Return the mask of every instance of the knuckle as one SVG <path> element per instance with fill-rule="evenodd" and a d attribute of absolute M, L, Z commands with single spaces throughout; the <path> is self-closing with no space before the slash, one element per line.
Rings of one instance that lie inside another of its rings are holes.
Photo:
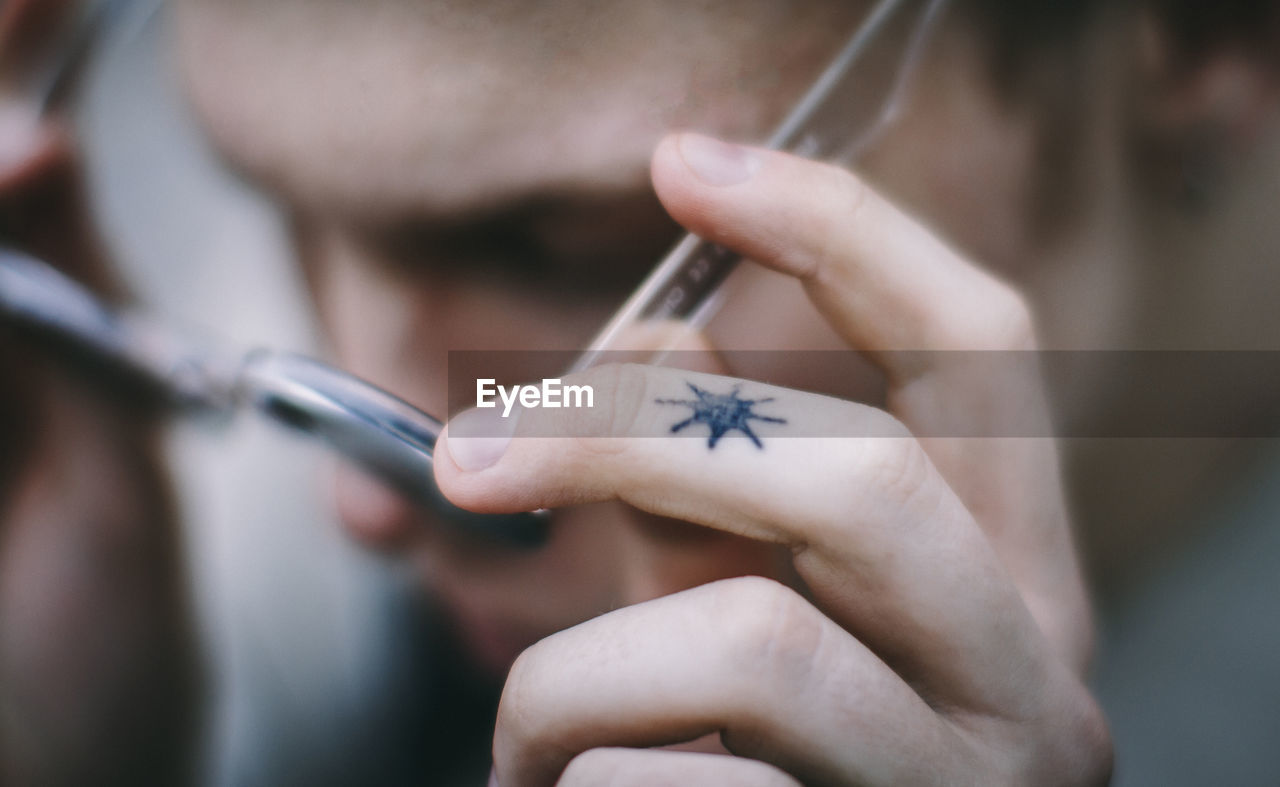
<path fill-rule="evenodd" d="M 984 317 L 980 334 L 972 338 L 972 346 L 977 349 L 1008 350 L 1032 350 L 1036 345 L 1034 318 L 1030 305 L 1022 294 L 1012 286 L 998 281 L 983 308 Z"/>
<path fill-rule="evenodd" d="M 759 577 L 743 577 L 713 584 L 711 619 L 721 628 L 720 641 L 725 649 L 722 659 L 732 674 L 751 676 L 769 675 L 767 680 L 751 680 L 752 688 L 765 691 L 766 697 L 755 697 L 757 707 L 767 706 L 770 699 L 780 692 L 789 696 L 809 681 L 813 673 L 815 656 L 825 630 L 825 622 L 818 611 L 796 592 L 776 581 Z"/>
<path fill-rule="evenodd" d="M 1068 714 L 1066 735 L 1055 736 L 1062 750 L 1058 753 L 1056 769 L 1061 773 L 1075 772 L 1070 783 L 1090 785 L 1109 784 L 1113 768 L 1114 754 L 1109 727 L 1102 711 L 1095 699 L 1081 685 L 1073 710 Z"/>
<path fill-rule="evenodd" d="M 862 460 L 861 484 L 855 492 L 864 502 L 869 495 L 895 505 L 902 506 L 918 500 L 925 491 L 931 488 L 932 473 L 930 459 L 922 445 L 902 427 L 902 434 L 890 437 L 867 440 Z"/>
<path fill-rule="evenodd" d="M 805 161 L 806 187 L 802 200 L 789 203 L 781 213 L 785 218 L 787 236 L 796 240 L 776 252 L 787 272 L 799 279 L 818 279 L 838 274 L 845 269 L 849 235 L 858 226 L 864 211 L 872 198 L 870 187 L 850 171 L 831 164 L 816 164 Z"/>
<path fill-rule="evenodd" d="M 1002 285 L 993 312 L 995 316 L 994 325 L 997 339 L 1004 339 L 999 346 L 1014 349 L 1032 349 L 1035 344 L 1035 336 L 1034 319 L 1030 305 L 1019 291 L 1008 285 Z"/>
<path fill-rule="evenodd" d="M 859 225 L 862 215 L 872 198 L 871 190 L 862 180 L 848 170 L 832 165 L 821 165 L 817 170 L 819 187 L 811 192 L 818 207 L 808 206 L 804 213 L 795 217 L 795 224 L 801 229 L 806 239 L 803 258 L 792 263 L 793 272 L 801 278 L 813 279 L 834 275 L 847 266 L 848 235 Z"/>
<path fill-rule="evenodd" d="M 848 170 L 834 165 L 827 165 L 825 169 L 827 176 L 831 179 L 833 188 L 838 198 L 837 204 L 839 213 L 847 220 L 855 220 L 868 204 L 872 194 L 869 186 L 860 178 Z"/>
<path fill-rule="evenodd" d="M 1006 783 L 1060 785 L 1104 785 L 1110 783 L 1114 760 L 1113 745 L 1108 724 L 1101 708 L 1081 681 L 1072 679 L 1064 695 L 1060 683 L 1050 681 L 1060 689 L 1045 692 L 1043 713 L 1033 718 L 1003 719 L 1004 733 L 992 736 L 987 747 L 987 755 L 1004 767 L 991 766 L 1004 774 Z"/>
<path fill-rule="evenodd" d="M 547 716 L 536 711 L 543 704 L 536 691 L 539 659 L 536 644 L 519 655 L 511 667 L 500 700 L 495 731 L 495 750 L 500 742 L 510 749 L 527 748 L 546 737 L 546 731 L 541 727 Z"/>
<path fill-rule="evenodd" d="M 622 454 L 633 436 L 644 406 L 649 397 L 649 373 L 643 365 L 628 363 L 613 363 L 600 365 L 575 383 L 591 385 L 600 396 L 595 407 L 581 414 L 581 427 L 576 430 L 575 439 L 578 446 L 586 456 Z"/>
<path fill-rule="evenodd" d="M 1095 705 L 1095 710 L 1085 731 L 1087 748 L 1085 761 L 1089 767 L 1088 779 L 1092 784 L 1102 785 L 1110 783 L 1114 769 L 1114 747 L 1109 726 L 1100 708 Z"/>

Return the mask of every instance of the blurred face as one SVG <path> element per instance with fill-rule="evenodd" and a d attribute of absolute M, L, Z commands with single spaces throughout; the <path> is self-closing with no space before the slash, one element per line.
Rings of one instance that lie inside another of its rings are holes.
<path fill-rule="evenodd" d="M 192 99 L 212 139 L 232 164 L 279 198 L 288 211 L 322 320 L 340 364 L 432 412 L 444 414 L 448 349 L 580 349 L 679 233 L 652 196 L 648 160 L 662 134 L 685 127 L 744 141 L 762 139 L 815 77 L 867 9 L 863 3 L 753 1 L 742 3 L 439 3 L 187 2 L 180 8 L 180 51 Z M 604 611 L 723 577 L 752 573 L 785 578 L 787 560 L 773 549 L 610 504 L 558 510 L 549 545 L 530 553 L 466 541 L 360 477 L 343 475 L 338 503 L 353 534 L 413 556 L 479 659 L 499 670 L 532 641 Z M 963 41 L 949 39 L 918 93 L 928 113 L 912 112 L 866 162 L 870 175 L 914 203 L 986 258 L 1003 262 L 1018 258 L 1021 173 L 1027 149 L 1025 130 L 993 111 L 976 78 L 977 67 Z M 710 339 L 720 347 L 825 349 L 839 346 L 794 286 L 764 277 L 716 323 Z M 774 382 L 829 388 L 809 370 Z M 980 173 L 985 200 L 956 199 Z M 942 146 L 934 133 L 940 122 L 955 129 Z"/>

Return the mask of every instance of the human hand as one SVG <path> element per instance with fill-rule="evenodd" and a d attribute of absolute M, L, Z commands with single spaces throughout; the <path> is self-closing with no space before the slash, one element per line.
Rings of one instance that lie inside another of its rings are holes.
<path fill-rule="evenodd" d="M 1045 405 L 1037 376 L 1021 372 L 990 379 L 940 352 L 900 354 L 897 350 L 1029 350 L 1035 347 L 1031 317 L 1019 293 L 960 257 L 845 171 L 778 153 L 734 148 L 690 134 L 664 140 L 654 157 L 652 177 L 671 215 L 691 230 L 801 281 L 816 307 L 850 344 L 878 363 L 888 382 L 887 411 L 746 381 L 743 398 L 774 398 L 765 414 L 789 421 L 760 451 L 747 441 L 726 441 L 713 452 L 700 440 L 646 439 L 673 418 L 655 399 L 684 396 L 686 381 L 725 394 L 734 381 L 651 367 L 607 367 L 587 373 L 598 394 L 593 418 L 610 437 L 547 438 L 546 411 L 526 410 L 517 421 L 515 439 L 442 437 L 435 470 L 440 488 L 457 503 L 477 511 L 513 511 L 617 499 L 646 511 L 792 548 L 800 589 L 757 577 L 725 580 L 613 612 L 543 640 L 520 656 L 507 679 L 494 742 L 495 774 L 501 785 L 702 783 L 769 784 L 1007 783 L 1088 784 L 1107 780 L 1111 747 L 1101 713 L 1081 679 L 1092 643 L 1088 606 L 1073 549 L 1052 440 L 1003 437 L 1008 419 L 1041 418 Z M 732 756 L 645 749 L 694 739 L 715 732 Z M 825 423 L 828 433 L 862 437 L 784 437 L 785 433 L 818 435 Z"/>

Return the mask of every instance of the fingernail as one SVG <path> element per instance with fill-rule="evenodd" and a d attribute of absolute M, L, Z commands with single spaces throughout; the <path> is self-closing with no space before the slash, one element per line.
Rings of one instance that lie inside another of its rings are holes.
<path fill-rule="evenodd" d="M 487 783 L 487 787 L 500 787 L 497 778 L 495 769 L 491 769 Z"/>
<path fill-rule="evenodd" d="M 499 461 L 507 449 L 515 430 L 520 411 L 517 406 L 504 418 L 500 407 L 488 408 L 475 408 L 467 411 L 454 418 L 449 424 L 447 446 L 450 455 L 457 466 L 466 472 L 476 472 L 491 467 Z"/>
<path fill-rule="evenodd" d="M 751 179 L 760 168 L 761 158 L 752 150 L 698 134 L 687 133 L 680 136 L 678 145 L 681 156 L 690 170 L 707 185 L 722 187 L 740 184 Z"/>

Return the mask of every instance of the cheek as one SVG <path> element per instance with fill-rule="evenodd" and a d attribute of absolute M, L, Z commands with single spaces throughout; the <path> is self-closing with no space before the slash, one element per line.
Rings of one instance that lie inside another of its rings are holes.
<path fill-rule="evenodd" d="M 615 608 L 621 595 L 620 568 L 624 556 L 618 548 L 618 528 L 609 505 L 590 505 L 559 511 L 548 542 L 534 552 L 517 551 L 480 543 L 440 527 L 417 544 L 412 552 L 418 575 L 446 612 L 467 652 L 489 671 L 500 676 L 519 653 L 542 638 Z"/>

